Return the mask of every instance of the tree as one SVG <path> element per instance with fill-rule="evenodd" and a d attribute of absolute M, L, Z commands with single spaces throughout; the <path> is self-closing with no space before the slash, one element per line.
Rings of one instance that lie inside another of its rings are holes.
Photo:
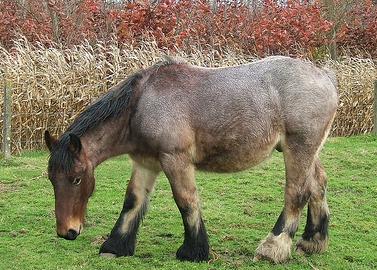
<path fill-rule="evenodd" d="M 337 35 L 341 27 L 353 20 L 355 16 L 352 16 L 352 12 L 359 6 L 364 4 L 365 0 L 323 0 L 324 8 L 324 12 L 326 19 L 332 23 L 332 26 L 329 32 L 328 46 L 331 59 L 336 60 L 338 55 L 337 50 Z"/>
<path fill-rule="evenodd" d="M 331 59 L 335 60 L 337 57 L 336 35 L 336 27 L 337 29 L 335 22 L 335 11 L 334 4 L 333 0 L 325 0 L 328 12 L 328 18 L 331 23 L 332 21 L 332 26 L 330 30 L 328 46 Z"/>
<path fill-rule="evenodd" d="M 52 31 L 53 40 L 57 43 L 60 44 L 59 22 L 58 15 L 56 9 L 56 1 L 50 0 L 43 0 L 43 3 L 46 9 L 47 9 L 51 19 Z"/>

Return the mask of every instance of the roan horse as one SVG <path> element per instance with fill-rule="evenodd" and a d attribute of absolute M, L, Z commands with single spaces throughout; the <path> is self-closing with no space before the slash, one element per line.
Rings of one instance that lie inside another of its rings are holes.
<path fill-rule="evenodd" d="M 296 244 L 296 251 L 309 254 L 322 252 L 327 249 L 329 212 L 326 200 L 327 177 L 318 157 L 319 150 L 325 141 L 334 118 L 338 100 L 336 88 L 326 72 L 307 63 L 292 58 L 276 56 L 240 66 L 217 68 L 206 68 L 193 66 L 181 59 L 168 57 L 163 61 L 130 76 L 83 111 L 62 136 L 58 140 L 45 131 L 45 141 L 51 153 L 48 168 L 48 176 L 54 186 L 57 234 L 63 238 L 73 240 L 82 232 L 86 205 L 95 185 L 94 170 L 100 163 L 111 157 L 127 153 L 133 162 L 132 174 L 126 192 L 123 208 L 108 239 L 101 245 L 100 254 L 106 256 L 126 256 L 134 254 L 137 230 L 146 210 L 157 175 L 163 170 L 168 179 L 184 224 L 184 242 L 175 254 L 179 260 L 204 261 L 209 259 L 209 243 L 202 217 L 194 173 L 195 169 L 216 172 L 235 172 L 247 169 L 263 161 L 276 149 L 283 152 L 286 172 L 284 207 L 273 229 L 256 249 L 254 260 L 264 259 L 276 263 L 282 263 L 290 258 L 292 240 L 298 228 L 302 209 L 308 203 L 307 221 L 303 235 Z"/>

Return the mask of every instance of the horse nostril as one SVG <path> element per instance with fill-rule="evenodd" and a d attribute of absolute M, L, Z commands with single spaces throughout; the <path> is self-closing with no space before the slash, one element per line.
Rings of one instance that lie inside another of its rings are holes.
<path fill-rule="evenodd" d="M 69 229 L 65 237 L 64 238 L 68 240 L 75 240 L 77 237 L 79 233 L 75 230 L 73 229 Z"/>

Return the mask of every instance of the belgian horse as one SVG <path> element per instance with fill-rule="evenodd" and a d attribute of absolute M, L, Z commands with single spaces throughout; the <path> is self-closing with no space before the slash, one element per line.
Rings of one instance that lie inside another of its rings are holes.
<path fill-rule="evenodd" d="M 302 208 L 308 203 L 306 226 L 303 234 L 296 243 L 296 251 L 307 254 L 324 252 L 328 246 L 328 234 L 329 212 L 326 200 L 327 177 L 318 155 L 328 135 L 337 107 L 338 97 L 334 82 L 325 71 L 301 60 L 279 56 L 275 56 L 247 64 L 232 67 L 210 68 L 193 66 L 181 59 L 169 57 L 151 67 L 141 70 L 130 76 L 85 109 L 59 139 L 45 132 L 45 141 L 51 153 L 48 165 L 48 176 L 54 187 L 57 235 L 66 239 L 73 240 L 82 232 L 87 202 L 95 187 L 94 170 L 101 162 L 111 157 L 127 153 L 132 161 L 132 174 L 127 188 L 122 211 L 109 236 L 100 248 L 99 253 L 105 256 L 128 256 L 134 254 L 136 237 L 140 222 L 146 212 L 150 194 L 153 189 L 156 178 L 161 171 L 167 176 L 174 198 L 182 217 L 184 229 L 184 241 L 176 253 L 177 260 L 204 261 L 209 259 L 209 242 L 202 218 L 199 198 L 195 181 L 195 169 L 214 172 L 235 172 L 247 169 L 261 163 L 276 149 L 283 152 L 286 178 L 283 209 L 273 228 L 255 251 L 254 260 L 264 259 L 276 263 L 282 263 L 290 259 L 292 239 L 298 229 Z"/>

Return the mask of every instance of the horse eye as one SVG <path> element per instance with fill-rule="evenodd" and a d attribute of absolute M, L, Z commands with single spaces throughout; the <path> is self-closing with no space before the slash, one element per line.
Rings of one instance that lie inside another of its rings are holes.
<path fill-rule="evenodd" d="M 81 183 L 81 179 L 79 176 L 77 179 L 76 177 L 72 183 L 77 186 L 78 185 Z"/>

